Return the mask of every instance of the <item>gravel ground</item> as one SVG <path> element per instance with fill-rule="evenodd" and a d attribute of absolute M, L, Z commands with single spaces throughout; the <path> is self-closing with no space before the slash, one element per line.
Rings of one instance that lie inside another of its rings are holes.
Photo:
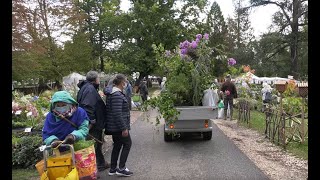
<path fill-rule="evenodd" d="M 279 180 L 288 179 L 303 180 L 307 179 L 308 175 L 308 161 L 297 157 L 289 153 L 284 151 L 279 147 L 273 144 L 267 139 L 262 135 L 253 130 L 241 127 L 238 127 L 236 119 L 233 121 L 217 119 L 212 121 L 232 140 L 233 140 L 236 145 L 242 151 L 272 180 Z"/>

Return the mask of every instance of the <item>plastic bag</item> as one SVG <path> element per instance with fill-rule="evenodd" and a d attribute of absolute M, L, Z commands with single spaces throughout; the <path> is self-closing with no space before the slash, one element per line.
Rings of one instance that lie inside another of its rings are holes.
<path fill-rule="evenodd" d="M 219 108 L 218 111 L 218 119 L 223 119 L 224 117 L 224 109 L 223 108 Z"/>
<path fill-rule="evenodd" d="M 134 101 L 131 101 L 131 104 L 132 108 L 137 108 L 136 103 L 135 105 Z"/>
<path fill-rule="evenodd" d="M 97 179 L 97 175 L 96 158 L 95 152 L 94 145 L 84 149 L 79 150 L 75 152 L 75 156 L 76 166 L 79 174 L 80 180 L 83 179 L 89 179 L 93 180 Z"/>
<path fill-rule="evenodd" d="M 219 104 L 218 102 L 218 107 L 219 109 L 223 109 L 224 108 L 224 104 L 222 100 L 220 100 Z"/>
<path fill-rule="evenodd" d="M 218 103 L 220 104 L 221 102 L 222 104 L 219 106 L 218 104 L 219 109 L 218 110 L 218 119 L 223 119 L 224 117 L 224 107 L 223 108 L 220 108 L 221 107 L 222 105 L 225 106 L 223 104 L 222 100 Z M 231 117 L 230 116 L 230 107 L 228 104 L 227 114 L 227 118 Z"/>

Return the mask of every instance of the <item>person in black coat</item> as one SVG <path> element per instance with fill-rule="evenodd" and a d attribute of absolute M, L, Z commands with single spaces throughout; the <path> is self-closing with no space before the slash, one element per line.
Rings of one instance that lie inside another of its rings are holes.
<path fill-rule="evenodd" d="M 229 73 L 226 77 L 226 81 L 222 84 L 221 88 L 220 93 L 223 97 L 224 103 L 224 120 L 226 120 L 227 116 L 228 105 L 229 105 L 230 111 L 230 120 L 232 120 L 233 114 L 233 99 L 236 98 L 237 98 L 237 90 L 235 85 L 232 81 L 231 83 L 231 76 Z"/>
<path fill-rule="evenodd" d="M 129 102 L 124 93 L 124 89 L 126 88 L 128 82 L 126 77 L 121 74 L 117 74 L 113 81 L 113 85 L 112 89 L 108 88 L 105 89 L 106 97 L 107 119 L 105 129 L 105 134 L 112 135 L 113 143 L 113 147 L 111 157 L 111 165 L 109 175 L 131 176 L 133 173 L 125 166 L 132 143 L 129 131 L 130 129 L 130 117 Z M 119 169 L 117 167 L 120 151 L 121 151 L 119 166 Z"/>
<path fill-rule="evenodd" d="M 148 92 L 147 81 L 145 80 L 143 80 L 138 87 L 137 92 L 138 94 L 140 91 L 140 95 L 141 97 L 143 102 L 144 102 L 146 101 L 148 96 Z"/>
<path fill-rule="evenodd" d="M 89 71 L 86 76 L 86 80 L 79 83 L 78 86 L 80 89 L 77 95 L 77 100 L 80 106 L 86 111 L 88 116 L 90 120 L 89 125 L 89 134 L 93 135 L 97 139 L 103 142 L 104 141 L 103 134 L 103 130 L 105 125 L 106 115 L 106 107 L 104 102 L 98 92 L 100 81 L 97 71 Z M 97 167 L 98 171 L 102 171 L 110 167 L 109 163 L 105 161 L 102 151 L 102 144 L 96 141 L 95 146 L 95 151 L 97 163 Z"/>

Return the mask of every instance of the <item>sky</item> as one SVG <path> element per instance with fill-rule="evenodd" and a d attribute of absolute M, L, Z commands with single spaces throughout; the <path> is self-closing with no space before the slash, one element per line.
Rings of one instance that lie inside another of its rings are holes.
<path fill-rule="evenodd" d="M 257 7 L 251 10 L 250 18 L 251 24 L 254 30 L 254 34 L 257 38 L 264 33 L 266 33 L 268 29 L 272 22 L 272 15 L 279 9 L 275 6 L 273 5 L 269 5 L 267 6 L 261 7 Z M 224 18 L 226 19 L 229 17 L 233 17 L 234 9 L 233 5 L 232 0 L 209 0 L 210 4 L 211 5 L 213 1 L 216 1 L 219 5 L 223 14 Z M 130 5 L 129 0 L 122 0 L 120 6 L 121 10 L 127 11 L 129 9 Z"/>

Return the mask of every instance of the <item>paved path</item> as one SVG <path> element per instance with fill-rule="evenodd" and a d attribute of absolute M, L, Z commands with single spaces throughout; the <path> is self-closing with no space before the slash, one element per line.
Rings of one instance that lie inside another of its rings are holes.
<path fill-rule="evenodd" d="M 211 141 L 203 141 L 200 137 L 187 135 L 170 143 L 163 141 L 163 120 L 159 126 L 154 126 L 155 118 L 157 111 L 151 111 L 149 122 L 140 118 L 132 125 L 131 135 L 133 144 L 126 164 L 129 169 L 135 173 L 129 180 L 169 180 L 192 179 L 215 180 L 260 180 L 269 179 L 254 164 L 250 159 L 241 152 L 232 141 L 228 139 L 216 125 L 213 126 L 213 136 Z M 100 173 L 100 179 L 118 179 L 124 177 L 110 176 L 107 175 L 108 170 Z M 110 161 L 112 147 L 106 153 L 106 159 Z"/>

